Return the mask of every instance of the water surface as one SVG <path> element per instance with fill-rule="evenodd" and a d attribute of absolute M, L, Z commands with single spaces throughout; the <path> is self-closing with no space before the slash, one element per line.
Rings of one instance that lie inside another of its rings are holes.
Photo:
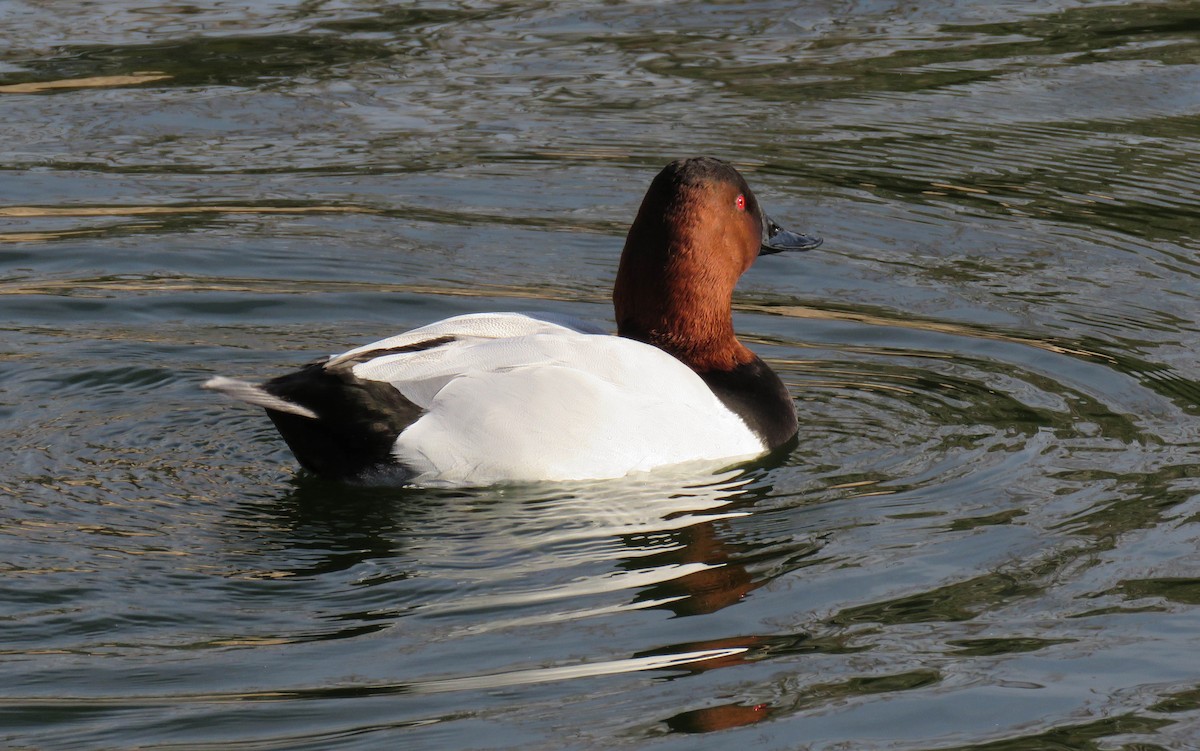
<path fill-rule="evenodd" d="M 1200 735 L 1200 444 L 1199 309 L 1200 4 L 1076 2 L 526 3 L 261 2 L 175 6 L 130 0 L 88 5 L 12 1 L 0 7 L 0 430 L 7 450 L 0 459 L 0 739 L 11 748 L 482 749 L 519 748 L 1189 749 Z M 262 414 L 225 403 L 197 386 L 213 373 L 258 378 L 450 314 L 495 310 L 549 311 L 611 322 L 608 297 L 624 232 L 650 179 L 670 158 L 704 153 L 735 161 L 778 221 L 827 237 L 819 252 L 762 259 L 735 296 L 738 331 L 784 378 L 803 417 L 799 445 L 785 456 L 721 475 L 662 473 L 620 481 L 440 491 L 346 487 L 303 476 Z"/>

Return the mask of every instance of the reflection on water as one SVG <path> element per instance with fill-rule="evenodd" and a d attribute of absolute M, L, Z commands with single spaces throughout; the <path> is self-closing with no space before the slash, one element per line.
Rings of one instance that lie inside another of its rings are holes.
<path fill-rule="evenodd" d="M 1189 748 L 1200 730 L 1196 658 L 1200 405 L 1196 194 L 1200 89 L 1195 2 L 709 4 L 439 3 L 412 8 L 357 2 L 196 7 L 127 0 L 62 9 L 28 1 L 0 10 L 0 376 L 0 510 L 3 728 L 8 745 L 42 748 L 549 748 L 610 746 L 836 748 Z M 780 220 L 821 232 L 827 245 L 803 258 L 761 260 L 734 299 L 739 332 L 785 379 L 803 419 L 796 448 L 740 472 L 452 491 L 349 487 L 304 478 L 262 415 L 228 408 L 197 388 L 213 372 L 269 377 L 314 358 L 458 312 L 542 309 L 605 322 L 621 238 L 649 178 L 669 159 L 699 152 L 734 160 Z"/>

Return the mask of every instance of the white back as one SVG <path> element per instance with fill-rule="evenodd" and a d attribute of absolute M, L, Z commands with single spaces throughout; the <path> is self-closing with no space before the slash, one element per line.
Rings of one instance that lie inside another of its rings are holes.
<path fill-rule="evenodd" d="M 458 316 L 353 350 L 330 360 L 332 365 L 377 349 L 393 349 L 448 336 L 454 340 L 419 351 L 384 355 L 352 366 L 356 377 L 389 383 L 411 401 L 428 411 L 398 437 L 393 451 L 398 460 L 414 471 L 413 481 L 423 484 L 489 484 L 509 481 L 606 478 L 689 461 L 723 462 L 762 454 L 765 445 L 739 418 L 726 408 L 694 371 L 654 346 L 605 334 L 598 328 L 569 318 L 500 313 Z"/>

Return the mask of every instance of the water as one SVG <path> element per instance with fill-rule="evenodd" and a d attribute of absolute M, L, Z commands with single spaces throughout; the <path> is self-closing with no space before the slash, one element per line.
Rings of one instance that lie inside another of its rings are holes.
<path fill-rule="evenodd" d="M 1199 332 L 1200 3 L 953 2 L 420 4 L 346 2 L 159 5 L 131 0 L 98 4 L 6 2 L 0 12 L 0 434 L 8 450 L 0 456 L 0 740 L 10 748 L 477 749 L 649 748 L 660 749 L 1192 749 L 1200 747 L 1200 423 Z M 258 378 L 450 314 L 516 308 L 611 321 L 608 296 L 624 231 L 651 176 L 672 157 L 707 153 L 737 162 L 774 218 L 827 237 L 820 251 L 761 259 L 736 295 L 738 331 L 784 376 L 802 415 L 801 443 L 787 455 L 737 473 L 457 491 L 346 487 L 301 476 L 265 418 L 197 388 L 212 373 Z"/>

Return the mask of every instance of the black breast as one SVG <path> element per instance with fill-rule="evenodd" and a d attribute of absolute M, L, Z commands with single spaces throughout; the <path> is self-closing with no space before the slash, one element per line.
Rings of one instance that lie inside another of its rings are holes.
<path fill-rule="evenodd" d="M 777 374 L 756 356 L 753 360 L 728 371 L 717 370 L 698 373 L 724 405 L 741 418 L 753 432 L 762 438 L 768 449 L 775 449 L 790 441 L 797 433 L 798 423 L 794 405 L 789 393 Z"/>

